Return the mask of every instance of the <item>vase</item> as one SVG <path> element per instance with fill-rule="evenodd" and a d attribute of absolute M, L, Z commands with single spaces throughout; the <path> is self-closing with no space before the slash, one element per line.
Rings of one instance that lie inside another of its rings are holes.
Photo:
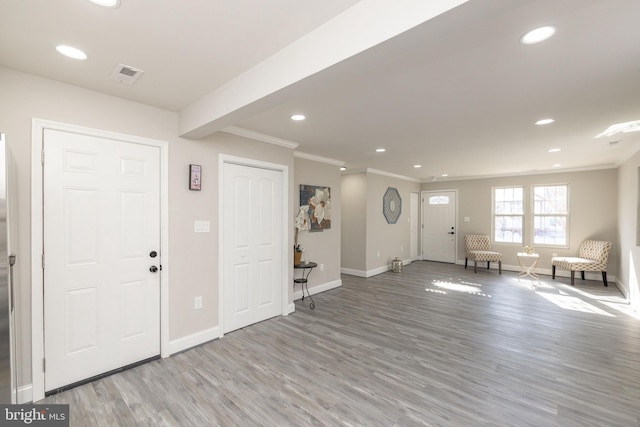
<path fill-rule="evenodd" d="M 302 252 L 294 251 L 294 265 L 297 265 L 301 263 Z"/>

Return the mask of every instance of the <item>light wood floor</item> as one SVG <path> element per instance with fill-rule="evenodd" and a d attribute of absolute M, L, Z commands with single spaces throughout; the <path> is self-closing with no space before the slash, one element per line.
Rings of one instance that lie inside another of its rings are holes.
<path fill-rule="evenodd" d="M 222 339 L 47 398 L 44 403 L 70 403 L 71 425 L 272 426 L 342 425 L 357 426 L 640 426 L 640 320 L 627 313 L 623 297 L 614 285 L 604 289 L 601 282 L 576 280 L 576 287 L 572 289 L 567 278 L 542 277 L 542 284 L 533 291 L 529 282 L 518 283 L 515 273 L 467 269 L 461 266 L 416 261 L 399 273 L 386 273 L 367 279 L 343 275 L 343 287 L 314 296 L 316 310 L 297 300 L 295 314 L 274 319 L 228 334 Z"/>

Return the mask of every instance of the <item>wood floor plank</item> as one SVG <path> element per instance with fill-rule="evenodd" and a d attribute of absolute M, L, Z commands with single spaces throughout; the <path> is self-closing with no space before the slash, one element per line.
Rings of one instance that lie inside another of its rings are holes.
<path fill-rule="evenodd" d="M 344 275 L 342 287 L 315 295 L 315 311 L 298 300 L 294 314 L 265 321 L 167 359 L 155 361 L 47 398 L 45 402 L 71 404 L 71 425 L 266 426 L 619 426 L 640 425 L 640 322 L 615 286 L 603 287 L 601 282 L 576 280 L 576 287 L 570 287 L 568 279 L 541 276 L 541 283 L 518 281 L 516 273 L 479 269 L 477 274 L 456 265 L 416 261 L 397 273 L 389 272 L 367 279 Z"/>

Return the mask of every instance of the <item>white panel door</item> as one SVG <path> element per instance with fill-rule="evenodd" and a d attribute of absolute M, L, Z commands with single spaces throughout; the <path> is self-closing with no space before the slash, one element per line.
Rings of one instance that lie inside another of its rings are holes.
<path fill-rule="evenodd" d="M 456 193 L 453 191 L 444 191 L 440 192 L 422 192 L 423 233 L 422 238 L 423 259 L 433 261 L 455 263 L 456 219 Z"/>
<path fill-rule="evenodd" d="M 45 375 L 45 390 L 51 390 L 158 355 L 160 351 L 160 272 L 149 271 L 151 266 L 159 267 L 160 257 L 151 258 L 150 253 L 160 249 L 160 148 L 53 130 L 45 130 L 44 143 L 45 157 L 44 172 L 44 311 L 46 368 Z"/>
<path fill-rule="evenodd" d="M 225 333 L 279 315 L 282 311 L 282 281 L 284 277 L 282 270 L 282 193 L 282 172 L 228 163 L 224 163 L 223 184 L 223 327 Z"/>
<path fill-rule="evenodd" d="M 419 208 L 419 193 L 411 193 L 410 196 L 410 257 L 411 261 L 418 260 L 418 238 Z"/>

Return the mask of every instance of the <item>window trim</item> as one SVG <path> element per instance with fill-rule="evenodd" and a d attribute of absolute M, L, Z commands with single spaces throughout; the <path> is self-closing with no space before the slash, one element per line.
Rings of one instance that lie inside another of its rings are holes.
<path fill-rule="evenodd" d="M 570 233 L 571 211 L 570 201 L 571 201 L 570 191 L 571 191 L 570 184 L 567 182 L 562 182 L 558 183 L 532 184 L 530 191 L 531 203 L 530 212 L 531 216 L 530 220 L 531 224 L 531 243 L 534 247 L 553 248 L 559 248 L 566 249 L 570 247 Z M 556 187 L 559 186 L 566 186 L 566 200 L 567 214 L 540 215 L 535 214 L 535 189 L 538 187 Z M 566 225 L 566 238 L 564 244 L 540 243 L 535 243 L 535 218 L 538 216 L 564 216 Z"/>
<path fill-rule="evenodd" d="M 525 239 L 524 239 L 527 227 L 526 221 L 527 205 L 525 185 L 521 184 L 522 185 L 515 185 L 495 186 L 491 187 L 491 242 L 496 244 L 513 245 L 523 246 Z M 511 188 L 518 188 L 522 190 L 522 214 L 512 214 L 506 215 L 500 214 L 496 214 L 496 189 L 509 189 Z M 495 231 L 496 216 L 509 216 L 513 217 L 520 216 L 522 220 L 521 242 L 496 241 L 495 236 L 496 229 Z"/>

